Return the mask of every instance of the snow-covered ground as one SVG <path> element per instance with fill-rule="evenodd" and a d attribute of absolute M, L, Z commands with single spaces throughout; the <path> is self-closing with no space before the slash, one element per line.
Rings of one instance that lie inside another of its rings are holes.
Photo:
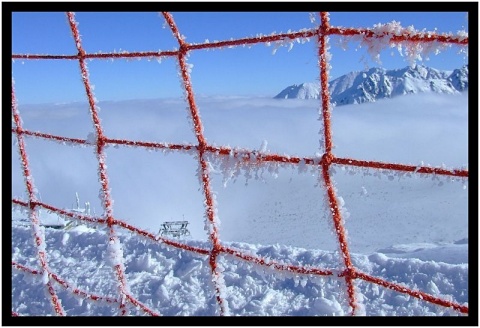
<path fill-rule="evenodd" d="M 468 307 L 469 295 L 468 276 L 468 179 L 361 169 L 335 165 L 331 172 L 340 204 L 354 266 L 361 272 Z M 209 156 L 210 168 L 219 219 L 219 237 L 223 245 L 276 262 L 339 272 L 344 268 L 318 168 L 289 165 L 259 169 L 233 166 L 230 162 Z M 468 168 L 468 99 L 466 94 L 456 95 L 417 94 L 364 104 L 336 107 L 332 112 L 334 153 L 338 157 L 450 168 Z M 105 152 L 115 218 L 156 235 L 163 221 L 188 220 L 191 235 L 180 240 L 192 247 L 208 251 L 211 247 L 205 227 L 205 212 L 203 195 L 197 175 L 198 163 L 194 152 L 166 152 L 110 145 Z M 319 100 L 284 100 L 235 97 L 231 98 L 199 98 L 198 102 L 207 140 L 211 143 L 297 156 L 313 157 L 321 155 L 322 122 L 318 120 Z M 219 314 L 208 256 L 181 249 L 117 228 L 122 247 L 127 287 L 133 297 L 157 314 L 172 316 L 206 316 Z M 227 313 L 236 316 L 344 316 L 350 313 L 345 280 L 334 275 L 325 277 L 281 271 L 241 260 L 230 255 L 220 255 L 219 260 L 224 282 L 222 293 Z M 68 230 L 44 229 L 48 266 L 69 288 L 52 281 L 67 315 L 117 315 L 119 311 L 119 292 L 111 262 L 106 228 L 81 225 Z M 34 183 L 42 201 L 59 208 L 71 209 L 77 191 L 82 201 L 90 202 L 92 215 L 101 215 L 96 157 L 92 146 L 71 146 L 25 136 Z M 100 103 L 102 124 L 108 137 L 160 142 L 195 143 L 184 101 L 174 99 Z M 37 257 L 31 227 L 17 220 L 24 215 L 15 206 L 13 210 L 12 261 L 39 272 L 32 275 L 14 265 L 12 272 L 12 310 L 20 315 L 50 315 L 54 313 Z M 354 281 L 359 314 L 370 316 L 458 316 L 459 312 L 358 279 Z M 87 104 L 19 106 L 25 129 L 84 139 L 92 132 Z M 12 189 L 14 198 L 26 200 L 18 152 L 13 144 Z M 72 292 L 75 288 L 104 298 L 96 301 Z M 129 315 L 145 315 L 144 311 L 127 302 Z"/>

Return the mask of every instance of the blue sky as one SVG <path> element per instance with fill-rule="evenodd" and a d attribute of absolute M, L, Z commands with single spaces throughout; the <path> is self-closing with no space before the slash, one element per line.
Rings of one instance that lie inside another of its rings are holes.
<path fill-rule="evenodd" d="M 281 47 L 273 54 L 274 46 L 258 45 L 228 49 L 191 51 L 188 62 L 193 65 L 191 74 L 192 82 L 196 95 L 221 95 L 225 96 L 246 95 L 272 97 L 291 84 L 319 80 L 316 39 L 303 43 L 295 43 L 292 49 Z M 162 16 L 155 12 L 78 12 L 76 16 L 84 47 L 87 52 L 138 51 L 171 50 L 178 46 Z M 92 60 L 87 62 L 95 94 L 99 101 L 148 98 L 182 97 L 183 92 L 177 72 L 177 62 L 175 58 L 163 58 L 160 63 L 156 60 Z M 172 12 L 180 31 L 189 43 L 202 43 L 207 39 L 211 41 L 254 36 L 259 33 L 267 34 L 314 28 L 320 21 L 318 14 L 314 14 L 316 21 L 312 23 L 309 12 Z M 78 62 L 59 60 L 15 60 L 12 68 L 18 104 L 81 101 L 85 100 L 85 92 L 80 78 Z M 12 12 L 12 51 L 16 54 L 77 54 L 65 12 Z M 332 26 L 356 27 L 372 27 L 376 24 L 397 21 L 406 27 L 412 25 L 419 30 L 437 30 L 442 33 L 468 30 L 468 17 L 466 12 L 330 12 L 330 22 Z M 409 63 L 395 51 L 389 50 L 381 54 L 381 64 L 372 61 L 365 49 L 352 42 L 346 51 L 338 45 L 336 36 L 330 38 L 332 56 L 330 77 L 335 78 L 354 70 L 361 70 L 366 67 L 381 66 L 389 69 L 406 67 Z M 438 69 L 451 70 L 468 63 L 468 58 L 462 54 L 458 55 L 459 48 L 455 46 L 423 63 Z"/>

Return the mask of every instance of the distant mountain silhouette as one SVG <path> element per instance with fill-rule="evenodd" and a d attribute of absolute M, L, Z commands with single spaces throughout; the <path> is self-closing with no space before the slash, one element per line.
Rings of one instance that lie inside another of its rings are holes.
<path fill-rule="evenodd" d="M 329 82 L 329 88 L 331 99 L 331 103 L 337 105 L 356 104 L 368 102 L 373 102 L 378 99 L 389 98 L 401 95 L 429 92 L 448 94 L 453 94 L 462 92 L 468 89 L 468 65 L 452 71 L 443 71 L 421 65 L 416 65 L 400 69 L 388 70 L 381 68 L 373 68 L 359 72 L 352 72 L 342 76 Z M 286 88 L 273 98 L 279 99 L 318 99 L 320 96 L 320 87 L 319 83 L 306 82 L 306 83 L 292 85 Z"/>

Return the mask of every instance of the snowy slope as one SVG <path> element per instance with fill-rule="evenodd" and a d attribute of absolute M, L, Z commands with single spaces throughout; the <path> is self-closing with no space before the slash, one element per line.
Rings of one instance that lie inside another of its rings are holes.
<path fill-rule="evenodd" d="M 331 103 L 336 105 L 357 104 L 367 102 L 373 102 L 379 99 L 395 97 L 400 95 L 430 92 L 449 94 L 453 94 L 464 91 L 468 88 L 468 65 L 450 72 L 442 71 L 417 64 L 413 66 L 409 66 L 402 69 L 388 70 L 381 68 L 373 68 L 360 72 L 352 72 L 333 80 L 329 84 L 329 89 L 331 97 Z M 286 88 L 273 98 L 280 99 L 290 99 L 294 98 L 303 99 L 318 99 L 320 94 L 318 83 L 303 83 L 299 85 L 293 85 Z"/>
<path fill-rule="evenodd" d="M 218 316 L 218 307 L 214 296 L 208 257 L 177 249 L 119 230 L 123 250 L 126 278 L 131 294 L 156 314 L 168 316 Z M 224 270 L 226 293 L 230 316 L 348 316 L 348 302 L 343 279 L 297 275 L 238 260 L 229 256 L 222 256 L 219 261 Z M 69 289 L 54 284 L 67 316 L 110 316 L 119 314 L 118 294 L 113 267 L 106 262 L 108 235 L 104 229 L 94 229 L 81 226 L 68 231 L 45 229 L 48 256 L 51 270 L 64 279 Z M 355 254 L 352 259 L 360 271 L 411 286 L 419 290 L 468 305 L 468 264 L 453 258 L 460 253 L 463 259 L 468 247 L 465 243 L 440 246 L 427 244 L 399 250 L 389 249 L 390 254 L 374 253 L 368 255 Z M 358 298 L 362 300 L 363 314 L 373 316 L 458 316 L 458 312 L 365 282 L 357 282 Z M 331 252 L 291 247 L 284 245 L 256 245 L 241 243 L 227 243 L 230 247 L 282 263 L 336 270 L 339 266 L 339 255 Z M 49 298 L 41 274 L 28 274 L 14 267 L 12 274 L 12 310 L 22 315 L 44 315 L 53 314 Z M 13 228 L 13 260 L 22 265 L 37 269 L 31 231 L 27 227 L 17 226 Z M 96 300 L 72 293 L 72 287 L 103 299 Z M 204 242 L 185 240 L 189 245 L 209 250 L 209 245 Z M 146 315 L 144 311 L 129 305 L 129 315 Z M 434 254 L 435 262 L 416 257 L 427 252 Z"/>
<path fill-rule="evenodd" d="M 467 306 L 469 293 L 468 236 L 468 179 L 454 179 L 438 176 L 406 175 L 334 166 L 331 173 L 339 199 L 354 264 L 360 271 Z M 218 208 L 220 241 L 224 245 L 285 264 L 306 265 L 321 269 L 342 270 L 343 266 L 318 170 L 287 165 L 258 171 L 245 167 L 235 167 L 227 160 L 219 161 L 209 156 L 212 185 Z M 400 163 L 465 168 L 468 162 L 468 99 L 465 94 L 445 95 L 417 94 L 358 105 L 345 106 L 331 113 L 335 156 Z M 211 248 L 205 228 L 205 209 L 197 174 L 198 164 L 194 152 L 176 153 L 125 147 L 107 147 L 107 161 L 115 217 L 156 235 L 161 222 L 184 218 L 190 222 L 191 237 L 183 242 L 207 251 Z M 207 139 L 211 144 L 236 146 L 260 151 L 311 157 L 320 152 L 321 124 L 318 120 L 318 100 L 279 102 L 273 99 L 216 98 L 198 100 Z M 134 297 L 157 314 L 210 316 L 218 314 L 208 257 L 151 240 L 118 228 L 128 289 Z M 284 316 L 349 315 L 344 279 L 316 277 L 279 271 L 222 255 L 219 260 L 223 270 L 229 314 L 246 316 L 273 315 Z M 79 226 L 70 230 L 44 229 L 48 265 L 70 287 L 54 286 L 68 315 L 117 315 L 119 295 L 107 249 L 108 236 L 104 227 Z M 35 185 L 44 201 L 60 208 L 71 208 L 75 192 L 92 203 L 92 213 L 101 213 L 96 159 L 91 146 L 73 147 L 59 143 L 27 138 L 26 144 Z M 103 123 L 108 137 L 163 142 L 196 142 L 185 116 L 185 103 L 176 99 L 101 103 Z M 458 312 L 379 286 L 356 280 L 356 289 L 362 315 L 457 316 Z M 84 103 L 19 108 L 28 129 L 86 139 L 92 129 Z M 29 274 L 14 266 L 12 273 L 12 310 L 21 315 L 54 315 L 41 274 Z M 31 228 L 24 225 L 29 218 L 16 211 L 11 215 L 22 222 L 12 228 L 12 261 L 40 272 Z M 12 168 L 13 196 L 25 199 L 24 182 L 14 144 Z M 73 294 L 73 288 L 110 299 L 98 302 Z M 130 315 L 144 315 L 143 311 L 129 305 Z"/>

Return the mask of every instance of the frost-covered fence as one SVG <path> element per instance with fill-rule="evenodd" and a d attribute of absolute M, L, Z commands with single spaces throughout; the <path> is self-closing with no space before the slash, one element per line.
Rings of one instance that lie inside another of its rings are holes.
<path fill-rule="evenodd" d="M 23 207 L 29 212 L 37 253 L 39 268 L 32 268 L 13 262 L 12 268 L 31 275 L 40 275 L 56 315 L 66 315 L 56 289 L 62 289 L 93 301 L 102 301 L 118 307 L 119 314 L 128 315 L 127 303 L 149 315 L 162 315 L 157 311 L 143 304 L 130 292 L 126 277 L 121 243 L 116 229 L 126 229 L 137 235 L 165 245 L 208 257 L 213 285 L 219 315 L 230 315 L 225 299 L 226 287 L 219 257 L 250 263 L 280 275 L 291 274 L 314 276 L 318 278 L 335 277 L 345 281 L 345 293 L 352 315 L 362 314 L 362 305 L 357 296 L 354 280 L 359 280 L 389 289 L 466 314 L 469 310 L 467 306 L 361 272 L 352 262 L 342 216 L 344 212 L 341 197 L 338 197 L 331 176 L 332 164 L 349 168 L 374 169 L 381 173 L 416 174 L 435 175 L 468 180 L 469 172 L 463 169 L 451 170 L 440 167 L 420 166 L 338 157 L 334 155 L 331 125 L 331 108 L 328 88 L 329 60 L 329 35 L 340 35 L 345 42 L 358 41 L 374 56 L 387 47 L 395 46 L 411 59 L 455 45 L 466 48 L 469 40 L 467 34 L 445 35 L 406 28 L 394 23 L 359 29 L 330 26 L 328 12 L 320 12 L 320 24 L 315 28 L 292 32 L 197 44 L 187 43 L 179 30 L 171 13 L 163 12 L 163 17 L 178 42 L 178 49 L 162 51 L 109 53 L 87 53 L 84 49 L 74 13 L 68 12 L 67 16 L 78 54 L 74 55 L 59 55 L 13 54 L 11 59 L 34 60 L 77 60 L 79 65 L 81 76 L 86 93 L 94 132 L 86 139 L 77 139 L 31 131 L 24 129 L 16 100 L 14 86 L 12 84 L 12 114 L 14 125 L 11 132 L 16 137 L 24 175 L 28 200 L 12 199 L 14 205 Z M 196 50 L 262 44 L 273 44 L 277 46 L 290 46 L 297 41 L 303 41 L 311 38 L 317 41 L 318 49 L 318 60 L 321 94 L 319 118 L 322 123 L 320 129 L 320 143 L 324 153 L 314 157 L 299 157 L 265 152 L 265 149 L 255 150 L 234 148 L 209 144 L 204 135 L 202 121 L 190 76 L 191 65 L 187 59 L 189 53 Z M 297 165 L 300 171 L 307 169 L 317 170 L 324 189 L 339 248 L 343 269 L 338 271 L 327 270 L 323 268 L 282 263 L 250 254 L 224 245 L 219 237 L 220 228 L 215 196 L 211 187 L 211 162 L 221 167 L 225 176 L 231 174 L 232 170 L 257 170 L 267 168 L 270 173 L 285 165 Z M 110 191 L 105 147 L 110 145 L 136 147 L 188 153 L 198 159 L 198 171 L 191 173 L 197 175 L 204 196 L 206 226 L 210 248 L 193 247 L 179 241 L 157 236 L 120 220 L 113 215 L 113 201 Z M 160 59 L 164 57 L 175 57 L 178 61 L 179 74 L 186 98 L 193 131 L 197 141 L 191 144 L 155 143 L 138 140 L 113 139 L 106 136 L 98 114 L 97 103 L 89 77 L 86 59 L 150 58 Z M 30 169 L 25 143 L 26 136 L 93 148 L 98 161 L 98 177 L 101 184 L 100 196 L 105 213 L 100 217 L 62 210 L 39 200 Z M 107 251 L 108 263 L 113 269 L 118 294 L 115 298 L 97 295 L 79 289 L 64 278 L 58 276 L 49 268 L 44 232 L 38 221 L 38 213 L 40 209 L 48 210 L 81 223 L 87 223 L 107 227 L 109 241 Z M 16 316 L 22 313 L 11 312 Z"/>

